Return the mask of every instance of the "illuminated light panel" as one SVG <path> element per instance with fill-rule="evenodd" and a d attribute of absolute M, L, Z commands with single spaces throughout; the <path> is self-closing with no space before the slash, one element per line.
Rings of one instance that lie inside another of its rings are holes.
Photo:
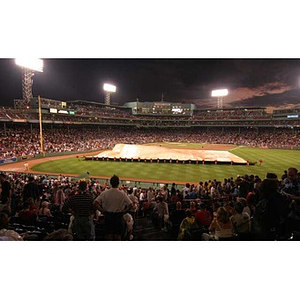
<path fill-rule="evenodd" d="M 213 90 L 211 94 L 212 97 L 216 97 L 227 96 L 228 94 L 228 89 L 222 89 L 218 90 Z"/>
<path fill-rule="evenodd" d="M 29 69 L 34 70 L 39 72 L 43 72 L 43 60 L 39 59 L 35 59 L 21 58 L 17 58 L 16 60 L 15 58 L 15 63 L 20 66 Z"/>
<path fill-rule="evenodd" d="M 109 84 L 105 83 L 103 86 L 104 91 L 111 92 L 116 92 L 116 86 Z"/>

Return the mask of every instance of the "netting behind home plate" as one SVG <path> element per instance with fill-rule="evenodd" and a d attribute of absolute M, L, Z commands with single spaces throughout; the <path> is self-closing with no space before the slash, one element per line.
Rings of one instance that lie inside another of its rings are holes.
<path fill-rule="evenodd" d="M 111 150 L 106 150 L 93 157 L 98 158 L 115 159 L 140 160 L 155 160 L 159 159 L 161 161 L 165 160 L 169 162 L 170 160 L 175 161 L 177 160 L 182 161 L 191 161 L 193 162 L 197 161 L 214 162 L 233 163 L 246 164 L 247 162 L 243 159 L 227 151 L 202 150 L 196 149 L 171 148 L 167 147 L 159 146 L 123 144 L 118 144 Z"/>

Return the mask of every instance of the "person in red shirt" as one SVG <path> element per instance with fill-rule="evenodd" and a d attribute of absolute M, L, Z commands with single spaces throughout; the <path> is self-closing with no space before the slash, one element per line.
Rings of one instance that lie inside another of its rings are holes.
<path fill-rule="evenodd" d="M 34 224 L 37 218 L 37 213 L 33 210 L 30 207 L 30 203 L 29 201 L 25 201 L 23 204 L 23 208 L 19 213 L 19 218 L 21 223 L 29 225 Z"/>
<path fill-rule="evenodd" d="M 207 210 L 206 209 L 206 204 L 204 203 L 200 203 L 199 209 L 195 215 L 195 220 L 201 229 L 203 227 L 208 228 L 210 225 L 212 220 L 212 216 L 210 212 Z"/>

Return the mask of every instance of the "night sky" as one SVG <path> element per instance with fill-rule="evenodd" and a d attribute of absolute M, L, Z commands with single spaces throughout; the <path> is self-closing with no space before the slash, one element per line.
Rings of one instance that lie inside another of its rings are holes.
<path fill-rule="evenodd" d="M 104 94 L 102 87 L 105 82 L 117 85 L 117 92 L 111 96 L 111 102 L 120 105 L 130 101 L 135 101 L 137 97 L 141 101 L 160 101 L 163 93 L 163 101 L 193 103 L 200 107 L 211 108 L 216 106 L 216 100 L 211 97 L 211 90 L 225 88 L 229 89 L 229 95 L 223 99 L 223 107 L 254 106 L 271 106 L 276 107 L 283 106 L 288 107 L 300 104 L 300 59 L 295 59 L 84 59 L 44 59 L 44 73 L 35 72 L 33 79 L 33 95 L 58 100 L 89 100 L 104 103 Z M 14 59 L 0 59 L 0 106 L 13 106 L 13 99 L 22 99 L 22 72 L 21 67 L 15 65 Z"/>

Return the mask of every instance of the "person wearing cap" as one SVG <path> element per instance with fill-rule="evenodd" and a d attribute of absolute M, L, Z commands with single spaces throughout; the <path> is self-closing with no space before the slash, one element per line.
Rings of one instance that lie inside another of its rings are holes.
<path fill-rule="evenodd" d="M 47 201 L 43 201 L 42 204 L 42 206 L 39 211 L 39 215 L 47 216 L 48 217 L 52 217 L 52 215 L 50 210 L 48 206 L 49 206 L 49 202 Z"/>
<path fill-rule="evenodd" d="M 73 226 L 73 230 L 74 240 L 79 241 L 88 241 L 95 240 L 95 229 L 93 219 L 94 210 L 93 202 L 94 200 L 92 196 L 88 193 L 87 188 L 87 181 L 80 181 L 79 183 L 78 190 L 75 194 L 66 200 L 62 208 L 63 212 L 71 210 L 74 216 Z"/>
<path fill-rule="evenodd" d="M 132 209 L 132 201 L 124 191 L 118 188 L 119 184 L 119 176 L 113 175 L 110 180 L 111 188 L 104 191 L 95 199 L 94 204 L 96 208 L 104 214 L 105 220 L 105 227 L 108 240 L 121 240 L 122 236 L 124 232 L 124 222 L 123 215 L 128 212 Z"/>

